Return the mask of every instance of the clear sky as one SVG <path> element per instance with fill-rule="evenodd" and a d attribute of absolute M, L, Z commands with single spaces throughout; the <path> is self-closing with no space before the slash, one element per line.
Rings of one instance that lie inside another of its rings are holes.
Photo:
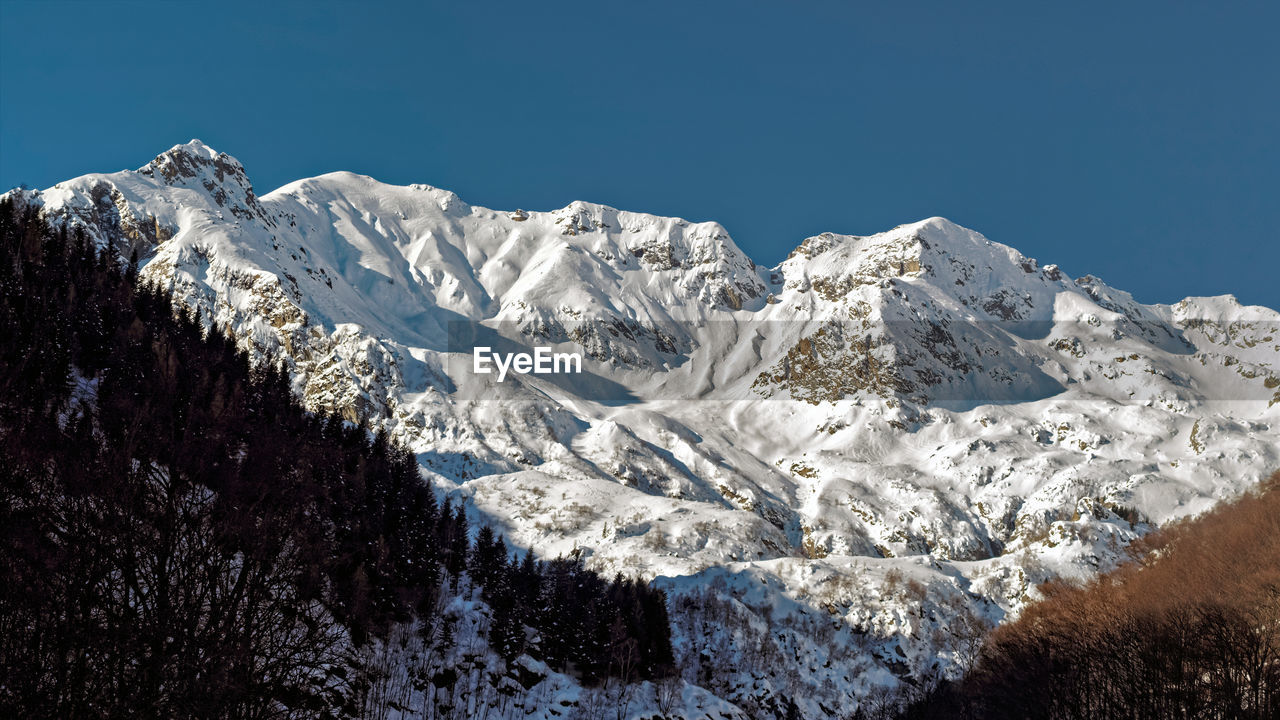
<path fill-rule="evenodd" d="M 1280 3 L 1192 2 L 632 2 L 275 3 L 0 0 L 0 185 L 43 187 L 86 172 L 136 168 L 172 145 L 195 137 L 242 160 L 260 194 L 297 178 L 345 168 L 394 183 L 422 182 L 454 190 L 471 203 L 497 208 L 554 209 L 580 198 L 630 210 L 720 221 L 755 261 L 772 266 L 804 237 L 824 231 L 865 234 L 939 214 L 1077 276 L 1090 272 L 1146 302 L 1172 302 L 1186 295 L 1234 293 L 1243 301 L 1280 308 L 1280 41 Z"/>

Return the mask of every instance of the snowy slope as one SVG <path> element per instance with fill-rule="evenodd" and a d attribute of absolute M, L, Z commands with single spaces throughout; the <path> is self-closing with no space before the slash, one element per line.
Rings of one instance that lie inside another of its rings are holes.
<path fill-rule="evenodd" d="M 810 718 L 851 711 L 880 689 L 957 673 L 967 662 L 974 634 L 1034 598 L 1034 584 L 1057 574 L 1083 576 L 1114 564 L 1126 543 L 1151 527 L 1242 492 L 1280 464 L 1280 313 L 1222 298 L 1189 298 L 1173 306 L 1143 305 L 1092 276 L 1076 280 L 941 217 L 866 237 L 825 234 L 806 239 L 775 269 L 756 267 L 718 225 L 632 213 L 580 201 L 550 212 L 496 211 L 469 205 L 448 191 L 420 185 L 399 188 L 346 172 L 300 180 L 258 198 L 239 162 L 196 141 L 169 150 L 138 171 L 83 176 L 46 190 L 9 193 L 53 219 L 81 226 L 125 258 L 137 251 L 145 281 L 161 284 L 266 362 L 284 361 L 306 405 L 384 428 L 414 449 L 425 472 L 442 490 L 465 498 L 515 544 L 552 556 L 579 548 L 595 568 L 656 578 L 673 592 L 677 640 L 689 678 L 754 714 L 774 712 L 792 697 Z M 583 376 L 477 376 L 470 371 L 471 338 L 511 346 L 548 345 L 585 355 Z"/>

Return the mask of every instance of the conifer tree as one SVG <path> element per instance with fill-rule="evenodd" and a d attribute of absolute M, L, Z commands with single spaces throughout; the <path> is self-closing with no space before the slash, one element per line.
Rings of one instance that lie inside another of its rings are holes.
<path fill-rule="evenodd" d="M 532 551 L 509 561 L 505 541 L 482 527 L 471 549 L 465 508 L 446 499 L 441 505 L 408 450 L 337 417 L 308 414 L 298 405 L 283 367 L 251 363 L 213 318 L 175 309 L 165 292 L 136 284 L 136 261 L 126 266 L 76 230 L 50 229 L 33 210 L 0 202 L 0 400 L 0 582 L 9 592 L 0 593 L 0 717 L 199 716 L 213 706 L 229 716 L 250 716 L 263 707 L 282 707 L 281 718 L 332 705 L 355 683 L 344 672 L 351 648 L 417 617 L 446 650 L 456 637 L 455 617 L 436 617 L 445 573 L 456 581 L 468 566 L 493 611 L 492 646 L 510 661 L 527 652 L 593 683 L 609 673 L 608 629 L 619 628 L 618 643 L 633 641 L 645 658 L 651 632 L 670 648 L 661 594 L 633 582 L 619 595 L 575 558 L 538 563 Z M 97 392 L 73 400 L 78 379 L 92 381 Z M 641 676 L 666 671 L 642 662 Z"/>

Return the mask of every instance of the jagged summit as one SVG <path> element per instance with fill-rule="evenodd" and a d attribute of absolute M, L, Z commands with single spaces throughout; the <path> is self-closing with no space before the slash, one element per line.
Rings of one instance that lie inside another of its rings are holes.
<path fill-rule="evenodd" d="M 602 204 L 576 200 L 559 209 L 541 212 L 496 211 L 468 204 L 451 191 L 422 184 L 401 187 L 384 184 L 371 177 L 343 171 L 297 180 L 258 198 L 242 163 L 196 138 L 165 151 L 137 171 L 87 176 L 58 186 L 70 190 L 89 182 L 89 195 L 119 197 L 113 201 L 127 226 L 135 207 L 147 203 L 129 202 L 133 197 L 152 194 L 160 188 L 137 187 L 132 177 L 153 179 L 164 186 L 202 191 L 215 205 L 242 220 L 254 216 L 271 226 L 283 218 L 296 226 L 297 204 L 313 212 L 329 205 L 346 206 L 366 217 L 382 216 L 372 230 L 399 245 L 408 245 L 419 261 L 428 262 L 435 256 L 414 237 L 442 238 L 441 231 L 426 226 L 443 224 L 445 233 L 462 229 L 464 237 L 451 242 L 470 263 L 503 256 L 503 267 L 525 263 L 565 246 L 601 259 L 612 273 L 636 269 L 680 275 L 681 295 L 694 294 L 713 306 L 739 310 L 766 294 L 768 279 L 792 287 L 815 285 L 819 294 L 832 299 L 854 287 L 890 278 L 927 276 L 940 265 L 930 259 L 972 255 L 974 248 L 995 245 L 979 235 L 937 216 L 865 238 L 827 233 L 807 239 L 781 265 L 763 272 L 732 240 L 722 225 L 627 212 Z M 151 213 L 136 224 L 152 226 L 135 243 L 173 235 L 179 222 L 168 222 L 174 213 Z M 467 233 L 464 227 L 477 221 L 503 231 L 508 239 L 519 237 L 525 251 L 512 258 L 510 243 L 495 248 L 481 236 L 498 238 L 491 233 Z M 477 276 L 485 293 L 462 292 L 471 299 L 469 315 L 494 306 L 494 300 L 509 288 L 503 282 L 493 289 Z M 85 225 L 94 232 L 109 224 L 90 217 Z M 56 195 L 43 202 L 52 210 L 65 206 Z M 561 257 L 558 270 L 583 269 Z M 996 245 L 1024 264 L 1028 262 L 1011 249 Z M 260 200 L 269 200 L 276 212 L 268 214 Z M 485 275 L 509 276 L 508 270 Z M 201 206 L 187 200 L 186 207 Z"/>
<path fill-rule="evenodd" d="M 980 234 L 940 217 L 932 217 L 869 236 L 844 235 L 828 232 L 805 239 L 778 268 L 784 270 L 804 266 L 819 267 L 828 272 L 840 273 L 847 276 L 880 277 L 885 276 L 930 275 L 947 271 L 944 264 L 954 259 L 994 261 L 994 269 L 1011 263 L 1019 267 L 1037 267 L 1035 261 L 1024 257 L 1012 248 L 989 240 Z"/>
<path fill-rule="evenodd" d="M 952 310 L 964 317 L 990 322 L 1047 321 L 1054 316 L 1057 297 L 1078 293 L 1078 288 L 1053 265 L 1043 265 L 1011 248 L 938 216 L 870 236 L 851 236 L 826 233 L 806 239 L 790 256 L 771 272 L 770 279 L 781 291 L 780 296 L 810 293 L 823 303 L 854 306 L 911 305 Z"/>
<path fill-rule="evenodd" d="M 187 142 L 177 144 L 160 154 L 142 169 L 162 163 L 165 158 L 180 156 L 203 158 L 209 160 L 222 156 L 230 158 L 226 153 L 222 153 L 212 148 L 196 137 Z M 242 167 L 240 163 L 231 158 L 236 165 Z"/>
<path fill-rule="evenodd" d="M 231 180 L 252 191 L 244 166 L 232 156 L 216 151 L 196 138 L 187 143 L 176 145 L 156 157 L 149 163 L 138 170 L 140 174 L 161 179 L 171 184 L 180 183 L 198 178 L 206 174 L 211 174 L 218 184 Z"/>

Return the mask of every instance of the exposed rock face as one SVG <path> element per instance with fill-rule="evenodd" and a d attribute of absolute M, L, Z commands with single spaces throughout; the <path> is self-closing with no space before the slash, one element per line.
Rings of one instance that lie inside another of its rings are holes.
<path fill-rule="evenodd" d="M 253 217 L 272 224 L 258 203 L 251 184 L 242 165 L 234 157 L 212 150 L 196 139 L 187 144 L 177 146 L 158 156 L 137 172 L 142 175 L 160 180 L 172 187 L 202 187 L 217 206 L 225 208 L 238 218 L 247 220 Z"/>
<path fill-rule="evenodd" d="M 871 334 L 872 327 L 866 324 L 859 325 L 828 323 L 811 335 L 801 338 L 774 367 L 759 374 L 752 386 L 765 394 L 775 388 L 786 391 L 792 398 L 816 405 L 823 402 L 836 402 L 864 391 L 882 397 L 912 393 L 917 387 L 903 376 L 896 361 L 896 348 L 885 340 L 882 333 Z"/>
<path fill-rule="evenodd" d="M 345 172 L 298 181 L 258 198 L 239 162 L 194 141 L 165 152 L 139 171 L 84 176 L 43 191 L 13 191 L 8 196 L 85 231 L 124 260 L 137 251 L 143 277 L 233 336 L 260 363 L 283 363 L 306 406 L 384 430 L 414 449 L 427 477 L 504 532 L 510 542 L 552 556 L 578 549 L 595 568 L 654 578 L 672 591 L 675 622 L 689 668 L 723 655 L 726 698 L 744 701 L 750 687 L 804 699 L 809 718 L 852 711 L 870 687 L 963 667 L 965 639 L 949 630 L 998 620 L 1035 596 L 1034 584 L 1054 575 L 1083 576 L 1114 563 L 1125 544 L 1152 527 L 1242 490 L 1280 464 L 1280 314 L 1222 298 L 1190 298 L 1173 306 L 1145 305 L 1089 276 L 1078 280 L 937 217 L 865 238 L 827 233 L 806 239 L 777 268 L 759 269 L 717 224 L 656 217 L 579 201 L 552 212 L 501 212 L 469 205 L 452 193 L 423 185 L 396 187 Z M 511 348 L 545 345 L 585 356 L 582 376 L 492 378 L 471 373 L 472 344 Z M 722 622 L 702 622 L 706 607 L 743 621 L 732 644 Z"/>

